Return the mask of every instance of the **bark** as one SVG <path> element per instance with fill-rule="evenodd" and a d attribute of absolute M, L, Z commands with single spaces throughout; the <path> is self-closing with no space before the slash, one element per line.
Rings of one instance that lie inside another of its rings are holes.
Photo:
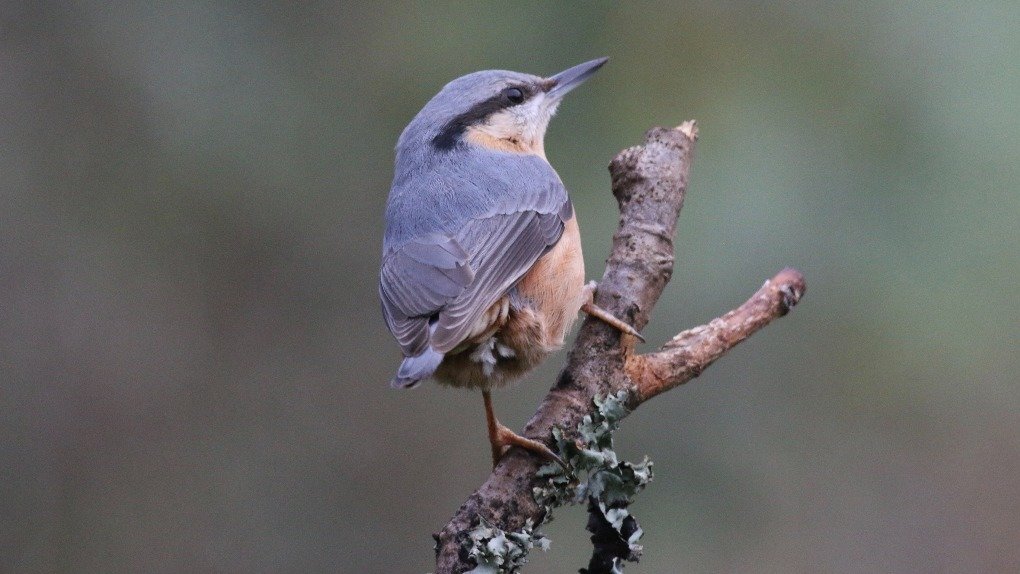
<path fill-rule="evenodd" d="M 591 410 L 593 397 L 630 389 L 632 411 L 645 401 L 694 378 L 729 349 L 792 308 L 805 292 L 804 278 L 794 269 L 785 269 L 771 279 L 743 305 L 705 325 L 683 331 L 652 354 L 635 354 L 633 338 L 589 317 L 582 325 L 566 366 L 521 434 L 550 445 L 552 427 L 560 427 L 570 439 L 581 421 Z M 640 330 L 648 323 L 652 310 L 673 272 L 675 226 L 684 201 L 697 133 L 696 123 L 689 121 L 676 128 L 655 128 L 646 133 L 645 144 L 624 150 L 610 164 L 613 194 L 618 201 L 621 217 L 605 272 L 595 297 L 595 303 Z M 543 511 L 532 497 L 535 473 L 543 461 L 516 448 L 507 453 L 482 486 L 471 495 L 436 537 L 437 573 L 461 573 L 476 566 L 461 548 L 467 532 L 478 524 L 479 515 L 504 531 L 520 531 L 527 523 L 542 524 Z"/>

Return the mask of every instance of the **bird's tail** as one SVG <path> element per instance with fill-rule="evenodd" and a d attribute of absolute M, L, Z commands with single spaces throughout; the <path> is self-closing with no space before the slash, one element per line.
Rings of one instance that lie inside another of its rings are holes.
<path fill-rule="evenodd" d="M 432 375 L 444 358 L 444 354 L 435 350 L 431 347 L 427 347 L 425 351 L 417 356 L 404 358 L 395 377 L 391 382 L 391 388 L 412 388 L 416 386 L 423 380 Z"/>

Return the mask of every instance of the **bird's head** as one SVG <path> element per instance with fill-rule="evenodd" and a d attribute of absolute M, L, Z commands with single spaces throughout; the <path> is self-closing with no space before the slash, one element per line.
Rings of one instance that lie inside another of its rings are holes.
<path fill-rule="evenodd" d="M 450 82 L 424 107 L 404 131 L 398 144 L 398 163 L 401 155 L 412 153 L 446 153 L 468 146 L 475 146 L 517 153 L 534 154 L 544 157 L 544 137 L 546 129 L 564 95 L 585 81 L 606 62 L 608 58 L 600 58 L 573 67 L 547 78 L 503 70 L 489 70 L 472 73 Z"/>

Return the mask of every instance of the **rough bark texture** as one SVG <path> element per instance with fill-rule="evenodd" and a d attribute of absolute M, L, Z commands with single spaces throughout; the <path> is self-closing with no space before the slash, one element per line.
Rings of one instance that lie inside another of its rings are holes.
<path fill-rule="evenodd" d="M 805 292 L 804 278 L 795 270 L 787 268 L 770 280 L 746 303 L 712 322 L 680 333 L 652 354 L 635 355 L 633 338 L 590 318 L 583 324 L 564 370 L 521 434 L 551 445 L 551 429 L 559 426 L 569 437 L 592 407 L 593 397 L 631 389 L 631 408 L 695 377 L 726 351 L 790 309 Z M 649 321 L 651 312 L 673 271 L 675 226 L 683 204 L 697 133 L 696 124 L 691 120 L 674 129 L 654 128 L 647 133 L 645 144 L 622 151 L 610 165 L 613 191 L 622 214 L 604 276 L 599 285 L 594 303 L 641 330 Z M 519 531 L 528 521 L 540 525 L 543 513 L 532 497 L 535 472 L 542 461 L 518 449 L 511 449 L 484 483 L 464 504 L 436 537 L 437 574 L 465 572 L 476 565 L 461 549 L 466 532 L 478 524 L 478 516 L 506 531 Z"/>

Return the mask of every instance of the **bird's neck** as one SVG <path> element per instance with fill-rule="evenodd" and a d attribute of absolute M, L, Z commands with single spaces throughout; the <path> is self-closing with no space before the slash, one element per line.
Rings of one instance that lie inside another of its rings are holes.
<path fill-rule="evenodd" d="M 516 133 L 508 136 L 507 130 L 491 125 L 477 125 L 469 128 L 464 135 L 465 140 L 472 144 L 488 149 L 507 152 L 536 155 L 544 159 L 546 158 L 544 150 L 544 134 L 538 134 Z"/>

